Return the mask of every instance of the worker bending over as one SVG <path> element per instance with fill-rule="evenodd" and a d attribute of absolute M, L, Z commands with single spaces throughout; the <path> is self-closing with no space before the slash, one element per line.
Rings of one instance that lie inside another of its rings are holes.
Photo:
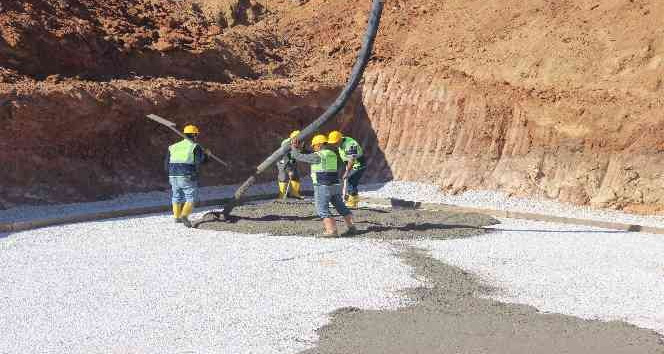
<path fill-rule="evenodd" d="M 179 142 L 169 146 L 166 158 L 166 170 L 169 176 L 169 182 L 172 188 L 172 200 L 173 214 L 176 223 L 182 223 L 187 227 L 192 227 L 189 217 L 193 210 L 194 206 L 198 199 L 199 189 L 199 178 L 200 166 L 208 161 L 207 155 L 210 151 L 204 151 L 200 145 L 196 143 L 199 133 L 199 129 L 193 125 L 186 125 L 183 132 L 188 139 L 184 139 Z"/>
<path fill-rule="evenodd" d="M 301 187 L 298 169 L 297 166 L 297 161 L 292 157 L 290 153 L 286 153 L 277 163 L 278 175 L 278 182 L 279 192 L 278 199 L 286 198 L 288 193 L 290 193 L 292 197 L 300 199 L 302 198 L 300 191 Z M 290 144 L 291 140 L 297 136 L 301 131 L 297 130 L 292 132 L 291 131 L 289 138 L 282 140 L 281 146 Z"/>
<path fill-rule="evenodd" d="M 331 131 L 328 137 L 328 144 L 332 147 L 338 149 L 339 156 L 345 164 L 342 174 L 342 179 L 346 180 L 347 188 L 346 192 L 347 196 L 346 205 L 350 208 L 357 208 L 359 201 L 359 194 L 358 187 L 360 180 L 366 169 L 367 165 L 363 150 L 357 141 L 350 137 L 344 135 L 338 131 Z"/>
<path fill-rule="evenodd" d="M 316 209 L 319 215 L 323 220 L 325 231 L 324 236 L 334 237 L 338 235 L 335 219 L 331 215 L 329 208 L 330 203 L 334 206 L 338 213 L 343 216 L 345 222 L 347 227 L 347 234 L 353 234 L 356 230 L 353 224 L 351 211 L 347 208 L 342 199 L 338 171 L 338 158 L 335 152 L 326 145 L 327 137 L 324 135 L 317 135 L 310 141 L 314 152 L 310 154 L 301 153 L 302 145 L 297 139 L 292 139 L 291 144 L 291 155 L 296 160 L 311 164 L 311 176 L 314 188 L 314 197 Z"/>

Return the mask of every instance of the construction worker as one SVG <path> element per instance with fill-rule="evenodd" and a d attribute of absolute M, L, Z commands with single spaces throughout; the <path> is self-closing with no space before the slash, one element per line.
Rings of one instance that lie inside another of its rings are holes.
<path fill-rule="evenodd" d="M 188 139 L 184 139 L 179 142 L 169 146 L 166 158 L 166 167 L 169 177 L 169 181 L 172 188 L 172 200 L 173 214 L 176 223 L 182 223 L 187 227 L 192 227 L 189 217 L 198 199 L 199 187 L 198 183 L 200 168 L 201 165 L 207 163 L 209 151 L 205 151 L 196 143 L 199 133 L 199 129 L 193 125 L 188 125 L 184 127 L 183 132 Z"/>
<path fill-rule="evenodd" d="M 278 183 L 279 191 L 278 200 L 287 197 L 287 191 L 292 197 L 300 199 L 302 198 L 300 192 L 301 186 L 297 167 L 297 163 L 295 159 L 294 160 L 289 152 L 281 158 L 277 163 L 278 175 Z M 300 132 L 298 129 L 290 133 L 289 138 L 283 140 L 281 144 L 282 145 L 290 144 L 291 140 L 297 136 Z"/>
<path fill-rule="evenodd" d="M 328 136 L 328 144 L 332 147 L 337 149 L 340 158 L 345 164 L 342 174 L 342 179 L 346 181 L 347 188 L 346 191 L 347 198 L 346 205 L 350 208 L 357 208 L 359 201 L 359 196 L 358 187 L 360 180 L 366 169 L 367 165 L 363 150 L 357 141 L 350 137 L 344 135 L 338 131 L 331 131 Z"/>
<path fill-rule="evenodd" d="M 339 182 L 338 167 L 338 158 L 335 152 L 330 149 L 326 144 L 327 138 L 325 135 L 317 135 L 311 140 L 311 145 L 314 152 L 309 154 L 302 153 L 302 144 L 296 139 L 292 139 L 291 144 L 292 149 L 291 154 L 294 159 L 311 164 L 311 176 L 314 188 L 314 197 L 316 209 L 318 214 L 323 220 L 325 231 L 323 236 L 334 237 L 338 235 L 335 219 L 332 216 L 329 209 L 330 202 L 339 214 L 343 216 L 347 229 L 347 234 L 353 234 L 356 230 L 353 224 L 351 211 L 347 208 L 342 199 Z"/>

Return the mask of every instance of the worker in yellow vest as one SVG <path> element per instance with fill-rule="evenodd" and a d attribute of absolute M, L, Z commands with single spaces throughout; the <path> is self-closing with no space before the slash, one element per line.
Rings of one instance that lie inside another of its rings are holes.
<path fill-rule="evenodd" d="M 208 162 L 207 156 L 210 151 L 204 151 L 200 145 L 196 143 L 200 131 L 195 125 L 186 125 L 183 132 L 188 139 L 184 139 L 179 142 L 169 146 L 166 158 L 165 168 L 169 176 L 169 182 L 172 188 L 172 203 L 173 215 L 176 223 L 182 223 L 187 227 L 192 227 L 189 217 L 192 212 L 196 202 L 198 201 L 199 185 L 200 166 Z"/>
<path fill-rule="evenodd" d="M 325 230 L 323 236 L 330 237 L 334 237 L 338 235 L 336 222 L 329 210 L 329 204 L 331 203 L 339 214 L 343 217 L 347 227 L 347 234 L 355 233 L 356 229 L 353 224 L 351 211 L 347 208 L 342 199 L 338 171 L 338 158 L 335 152 L 326 145 L 327 139 L 326 135 L 316 135 L 311 142 L 313 153 L 307 154 L 301 152 L 302 144 L 296 139 L 291 140 L 291 154 L 293 158 L 299 161 L 311 164 L 311 176 L 314 188 L 314 196 L 315 204 L 318 215 L 322 218 Z"/>
<path fill-rule="evenodd" d="M 339 131 L 331 131 L 328 136 L 328 143 L 332 148 L 336 148 L 341 159 L 345 164 L 342 174 L 342 179 L 346 181 L 347 190 L 346 191 L 347 198 L 346 205 L 350 208 L 357 208 L 359 201 L 359 193 L 358 189 L 359 183 L 366 169 L 367 165 L 363 150 L 359 143 L 351 137 L 345 136 Z"/>
<path fill-rule="evenodd" d="M 287 197 L 286 193 L 295 198 L 302 199 L 300 192 L 301 188 L 300 179 L 296 160 L 292 158 L 291 154 L 287 153 L 277 162 L 278 176 L 278 185 L 279 191 L 278 200 Z M 290 133 L 289 138 L 283 140 L 281 144 L 283 146 L 291 143 L 291 139 L 295 138 L 300 132 L 298 129 Z"/>

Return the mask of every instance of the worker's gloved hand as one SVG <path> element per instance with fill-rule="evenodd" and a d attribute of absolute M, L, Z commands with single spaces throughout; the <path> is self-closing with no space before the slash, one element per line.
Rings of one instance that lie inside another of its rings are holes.
<path fill-rule="evenodd" d="M 296 138 L 292 138 L 294 139 L 291 139 L 291 149 L 298 150 L 298 151 L 301 150 L 302 146 L 302 144 L 300 140 Z"/>
<path fill-rule="evenodd" d="M 210 149 L 204 149 L 204 153 L 209 156 L 213 154 L 212 153 Z"/>

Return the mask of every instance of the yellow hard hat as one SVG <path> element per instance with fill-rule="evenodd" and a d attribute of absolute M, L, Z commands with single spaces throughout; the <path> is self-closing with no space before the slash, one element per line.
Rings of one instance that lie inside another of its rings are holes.
<path fill-rule="evenodd" d="M 323 144 L 327 142 L 327 137 L 324 135 L 320 134 L 315 136 L 314 136 L 311 142 L 311 146 L 313 146 Z"/>
<path fill-rule="evenodd" d="M 291 132 L 289 136 L 290 139 L 291 137 L 291 139 L 296 137 L 300 132 L 300 130 L 296 130 L 292 132 Z"/>
<path fill-rule="evenodd" d="M 186 134 L 199 134 L 199 128 L 194 125 L 188 125 L 184 127 L 183 133 Z"/>
<path fill-rule="evenodd" d="M 328 139 L 328 143 L 333 144 L 335 144 L 339 142 L 343 138 L 343 134 L 339 131 L 333 131 L 329 133 Z"/>

